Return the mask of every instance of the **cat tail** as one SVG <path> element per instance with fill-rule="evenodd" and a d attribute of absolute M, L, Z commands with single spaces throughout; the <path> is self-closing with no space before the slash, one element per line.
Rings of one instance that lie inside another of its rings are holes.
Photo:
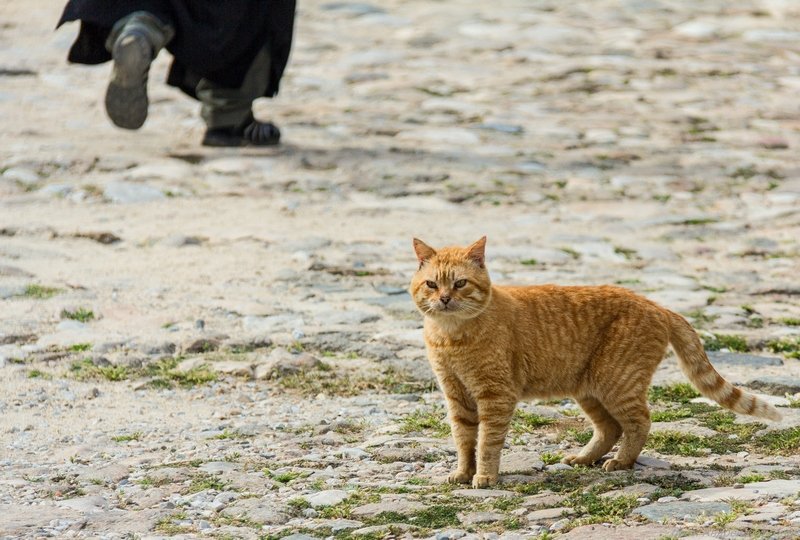
<path fill-rule="evenodd" d="M 709 361 L 700 338 L 688 322 L 681 316 L 673 312 L 668 312 L 669 318 L 670 343 L 677 354 L 680 368 L 696 388 L 705 396 L 715 401 L 724 407 L 738 413 L 755 416 L 777 421 L 781 419 L 781 415 L 776 408 L 751 393 L 745 392 L 734 386 L 720 375 Z"/>

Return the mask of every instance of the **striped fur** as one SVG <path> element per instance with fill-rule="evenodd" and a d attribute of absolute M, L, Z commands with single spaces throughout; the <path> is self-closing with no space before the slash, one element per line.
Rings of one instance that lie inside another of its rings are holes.
<path fill-rule="evenodd" d="M 703 394 L 736 412 L 778 419 L 776 409 L 729 384 L 710 365 L 696 333 L 683 318 L 628 290 L 617 287 L 562 287 L 551 285 L 524 287 L 493 286 L 484 263 L 485 237 L 467 248 L 452 247 L 435 250 L 416 238 L 413 243 L 420 265 L 409 287 L 413 300 L 424 317 L 424 334 L 429 361 L 444 394 L 458 456 L 458 466 L 449 480 L 481 487 L 497 482 L 501 451 L 517 402 L 530 398 L 573 397 L 594 424 L 593 439 L 577 454 L 563 458 L 569 464 L 592 464 L 605 455 L 621 439 L 618 452 L 602 466 L 609 471 L 632 467 L 647 439 L 651 422 L 646 395 L 654 372 L 671 342 L 678 355 L 684 372 Z"/>

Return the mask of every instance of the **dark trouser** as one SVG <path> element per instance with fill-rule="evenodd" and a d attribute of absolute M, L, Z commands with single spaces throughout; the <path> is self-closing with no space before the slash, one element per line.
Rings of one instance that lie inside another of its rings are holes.
<path fill-rule="evenodd" d="M 269 83 L 270 73 L 270 59 L 268 50 L 264 47 L 258 53 L 239 88 L 226 88 L 206 79 L 201 79 L 196 88 L 196 94 L 202 105 L 201 114 L 209 129 L 239 126 L 252 115 L 252 102 L 263 95 Z M 173 38 L 175 31 L 173 27 L 147 12 L 139 11 L 130 14 L 117 22 L 109 35 L 106 45 L 107 50 L 112 51 L 115 42 L 123 32 L 134 31 L 145 35 L 153 48 L 153 58 Z"/>

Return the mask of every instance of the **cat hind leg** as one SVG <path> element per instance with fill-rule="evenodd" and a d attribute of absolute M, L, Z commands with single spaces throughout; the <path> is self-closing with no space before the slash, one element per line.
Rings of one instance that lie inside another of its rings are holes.
<path fill-rule="evenodd" d="M 620 425 L 597 399 L 592 397 L 584 397 L 575 399 L 594 425 L 592 440 L 577 454 L 566 455 L 561 462 L 569 465 L 590 465 L 594 463 L 609 451 L 621 436 L 623 431 Z"/>

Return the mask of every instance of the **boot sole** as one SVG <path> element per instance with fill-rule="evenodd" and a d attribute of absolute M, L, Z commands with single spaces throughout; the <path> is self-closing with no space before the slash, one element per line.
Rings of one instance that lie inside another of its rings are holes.
<path fill-rule="evenodd" d="M 134 130 L 140 128 L 144 123 L 147 117 L 149 103 L 147 93 L 147 76 L 151 59 L 144 36 L 130 35 L 122 38 L 115 43 L 112 54 L 114 63 L 111 79 L 108 86 L 105 98 L 105 104 L 108 115 L 114 124 L 121 128 Z"/>

